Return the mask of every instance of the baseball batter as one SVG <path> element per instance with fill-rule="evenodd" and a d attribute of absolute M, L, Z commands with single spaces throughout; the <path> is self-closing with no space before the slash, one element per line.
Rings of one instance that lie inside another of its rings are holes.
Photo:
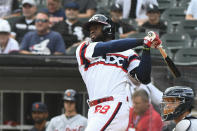
<path fill-rule="evenodd" d="M 117 40 L 113 40 L 115 37 L 115 30 L 111 19 L 101 14 L 96 14 L 85 24 L 84 28 L 90 33 L 90 37 L 92 42 L 84 42 L 80 45 L 78 47 L 76 51 L 76 55 L 79 67 L 79 70 L 86 85 L 89 96 L 88 105 L 89 103 L 88 119 L 88 123 L 86 131 L 102 131 L 106 130 L 111 131 L 125 131 L 127 127 L 128 123 L 129 109 L 129 105 L 127 101 L 126 88 L 127 80 L 128 80 L 127 76 L 128 74 L 138 80 L 142 83 L 146 84 L 150 82 L 151 63 L 150 60 L 150 47 L 157 48 L 161 43 L 161 42 L 157 35 L 153 32 L 149 32 L 149 35 L 143 39 L 132 39 L 130 38 Z M 131 49 L 140 45 L 144 45 L 144 49 L 141 61 L 139 56 Z"/>
<path fill-rule="evenodd" d="M 76 107 L 76 91 L 72 89 L 69 89 L 65 91 L 63 99 L 64 101 L 65 114 L 60 115 L 55 117 L 51 119 L 49 125 L 47 127 L 46 131 L 84 131 L 86 126 L 87 126 L 87 118 L 86 118 L 79 114 L 77 114 Z"/>

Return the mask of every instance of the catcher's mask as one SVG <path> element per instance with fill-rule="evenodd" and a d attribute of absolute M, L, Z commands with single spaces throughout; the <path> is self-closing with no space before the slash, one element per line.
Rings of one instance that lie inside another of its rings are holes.
<path fill-rule="evenodd" d="M 177 118 L 181 115 L 187 111 L 189 111 L 193 108 L 194 94 L 193 90 L 191 88 L 182 86 L 177 86 L 173 87 L 167 88 L 163 95 L 161 106 L 161 110 L 162 118 L 164 121 L 173 120 Z"/>

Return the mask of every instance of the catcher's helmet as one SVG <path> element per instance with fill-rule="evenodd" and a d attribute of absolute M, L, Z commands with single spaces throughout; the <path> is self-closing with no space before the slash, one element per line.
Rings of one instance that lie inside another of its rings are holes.
<path fill-rule="evenodd" d="M 92 16 L 87 23 L 84 24 L 84 29 L 88 31 L 89 31 L 90 26 L 93 24 L 100 24 L 104 25 L 102 30 L 104 35 L 104 36 L 109 37 L 112 39 L 115 39 L 115 27 L 113 22 L 110 18 L 105 16 L 106 15 L 99 14 L 95 14 L 97 15 Z"/>
<path fill-rule="evenodd" d="M 66 101 L 76 101 L 76 91 L 72 89 L 67 89 L 64 93 L 63 100 Z"/>
<path fill-rule="evenodd" d="M 189 87 L 181 86 L 175 86 L 166 89 L 163 95 L 162 106 L 162 119 L 165 121 L 169 120 L 173 120 L 177 118 L 184 113 L 189 110 L 190 111 L 193 107 L 194 98 L 194 94 L 193 90 Z"/>

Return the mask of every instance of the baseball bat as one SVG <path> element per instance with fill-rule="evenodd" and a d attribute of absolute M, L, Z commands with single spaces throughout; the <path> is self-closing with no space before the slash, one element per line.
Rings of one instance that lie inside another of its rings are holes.
<path fill-rule="evenodd" d="M 159 47 L 159 50 L 163 58 L 170 70 L 174 78 L 180 77 L 181 75 L 180 71 L 178 69 L 175 65 L 173 61 L 170 59 L 165 51 L 162 47 Z"/>

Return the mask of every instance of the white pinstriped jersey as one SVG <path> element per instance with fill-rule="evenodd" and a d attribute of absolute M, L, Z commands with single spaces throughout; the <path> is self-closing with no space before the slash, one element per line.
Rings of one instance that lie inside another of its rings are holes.
<path fill-rule="evenodd" d="M 139 58 L 137 54 L 131 49 L 128 50 L 123 52 L 113 53 L 109 53 L 105 55 L 107 56 L 92 57 L 92 56 L 94 52 L 94 47 L 96 46 L 97 42 L 89 43 L 90 42 L 85 42 L 80 45 L 79 46 L 76 51 L 76 55 L 79 67 L 79 70 L 86 85 L 90 100 L 93 100 L 101 98 L 110 96 L 114 96 L 114 98 L 118 98 L 119 101 L 125 100 L 126 94 L 126 89 L 125 89 L 127 82 L 128 78 L 127 77 L 127 73 L 139 65 Z"/>

